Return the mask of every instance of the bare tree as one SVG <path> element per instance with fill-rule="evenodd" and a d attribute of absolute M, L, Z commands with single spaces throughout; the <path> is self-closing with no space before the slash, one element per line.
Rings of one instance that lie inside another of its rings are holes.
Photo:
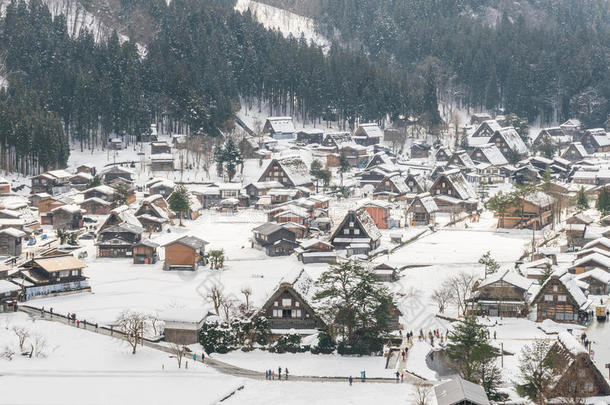
<path fill-rule="evenodd" d="M 13 326 L 13 331 L 17 337 L 20 351 L 23 352 L 24 350 L 25 344 L 30 335 L 29 331 L 25 328 L 23 327 L 19 327 L 15 326 L 14 328 Z"/>
<path fill-rule="evenodd" d="M 34 357 L 38 358 L 42 358 L 46 357 L 47 342 L 45 337 L 38 334 L 34 334 L 29 341 L 30 345 L 29 359 L 30 358 Z"/>
<path fill-rule="evenodd" d="M 452 289 L 448 284 L 444 283 L 432 293 L 431 298 L 437 303 L 438 309 L 440 313 L 444 313 L 447 304 L 451 301 L 452 297 Z"/>
<path fill-rule="evenodd" d="M 208 293 L 206 298 L 210 300 L 213 304 L 216 315 L 218 315 L 221 313 L 219 312 L 223 301 L 223 298 L 222 287 L 218 285 L 213 285 L 210 289 Z"/>
<path fill-rule="evenodd" d="M 427 405 L 431 394 L 431 387 L 423 382 L 417 382 L 414 387 L 414 391 L 412 395 L 413 401 L 416 405 Z"/>
<path fill-rule="evenodd" d="M 250 297 L 252 294 L 252 289 L 249 287 L 243 287 L 241 290 L 241 292 L 244 296 L 245 302 L 245 306 L 246 312 L 250 310 Z"/>
<path fill-rule="evenodd" d="M 134 311 L 126 310 L 119 315 L 116 323 L 119 328 L 124 334 L 127 341 L 132 349 L 132 354 L 136 354 L 137 345 L 140 338 L 143 343 L 143 338 L 148 326 L 148 315 Z"/>
<path fill-rule="evenodd" d="M 465 315 L 468 302 L 475 284 L 478 278 L 474 273 L 463 271 L 458 274 L 450 278 L 443 283 L 445 287 L 451 290 L 452 294 L 452 300 L 458 308 L 458 313 Z"/>
<path fill-rule="evenodd" d="M 156 336 L 160 335 L 161 331 L 162 322 L 158 319 L 158 314 L 154 313 L 156 314 L 149 314 L 148 318 L 150 322 L 150 326 L 152 329 L 153 334 Z"/>
<path fill-rule="evenodd" d="M 222 298 L 221 304 L 225 317 L 225 318 L 227 322 L 231 319 L 230 318 L 232 311 L 235 306 L 235 304 L 234 300 L 224 297 Z"/>
<path fill-rule="evenodd" d="M 183 345 L 176 343 L 172 343 L 170 346 L 171 352 L 176 356 L 177 364 L 178 362 L 178 367 L 181 368 L 182 362 L 183 359 L 186 353 L 186 349 Z"/>

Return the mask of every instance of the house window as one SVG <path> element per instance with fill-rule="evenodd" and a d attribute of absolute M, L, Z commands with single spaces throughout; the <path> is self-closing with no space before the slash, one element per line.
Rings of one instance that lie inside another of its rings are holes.
<path fill-rule="evenodd" d="M 289 309 L 283 309 L 285 310 L 281 310 L 282 316 L 282 318 L 291 318 L 292 316 L 292 311 Z"/>
<path fill-rule="evenodd" d="M 582 368 L 578 370 L 578 377 L 583 378 L 581 377 L 585 377 L 586 373 L 584 369 L 582 369 Z"/>
<path fill-rule="evenodd" d="M 558 297 L 558 301 L 562 302 L 566 302 L 566 295 L 559 295 Z"/>
<path fill-rule="evenodd" d="M 59 273 L 59 277 L 68 277 L 70 275 L 70 271 L 66 270 L 67 271 L 60 271 Z"/>
<path fill-rule="evenodd" d="M 273 312 L 273 317 L 278 318 L 276 317 L 280 317 L 280 311 L 276 309 L 274 309 Z"/>
<path fill-rule="evenodd" d="M 345 235 L 349 234 L 349 228 L 348 230 L 347 228 L 343 230 L 343 232 Z"/>
<path fill-rule="evenodd" d="M 296 301 L 295 300 L 295 305 L 296 307 L 300 307 L 300 302 Z"/>
<path fill-rule="evenodd" d="M 282 300 L 282 306 L 286 307 L 287 306 L 291 306 L 292 302 L 293 301 L 289 298 L 285 298 L 283 299 Z"/>
<path fill-rule="evenodd" d="M 354 229 L 354 233 L 355 235 L 359 235 L 360 234 L 360 230 L 358 229 Z"/>
<path fill-rule="evenodd" d="M 349 227 L 354 227 L 354 222 L 352 221 L 353 222 L 349 222 Z"/>
<path fill-rule="evenodd" d="M 278 307 L 279 305 L 278 301 L 275 301 L 274 304 L 275 307 Z"/>
<path fill-rule="evenodd" d="M 593 383 L 591 382 L 585 382 L 584 384 L 584 388 L 586 392 L 592 392 L 594 388 Z"/>
<path fill-rule="evenodd" d="M 545 301 L 553 301 L 553 295 L 549 294 L 545 295 Z"/>
<path fill-rule="evenodd" d="M 556 292 L 558 291 L 558 286 L 556 285 L 553 286 L 553 291 Z"/>

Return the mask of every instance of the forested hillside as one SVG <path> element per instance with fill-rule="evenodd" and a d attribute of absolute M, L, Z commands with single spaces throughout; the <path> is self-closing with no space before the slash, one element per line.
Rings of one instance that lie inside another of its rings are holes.
<path fill-rule="evenodd" d="M 46 6 L 40 0 L 12 1 L 0 23 L 0 44 L 9 83 L 8 89 L 0 93 L 0 137 L 3 167 L 27 172 L 64 164 L 68 156 L 67 138 L 80 142 L 81 147 L 102 143 L 113 133 L 133 139 L 150 129 L 150 123 L 163 114 L 188 125 L 192 133 L 215 135 L 239 107 L 239 96 L 251 103 L 267 102 L 275 114 L 300 114 L 305 121 L 319 120 L 331 113 L 353 123 L 355 119 L 376 120 L 385 116 L 420 110 L 415 99 L 424 96 L 425 87 L 406 82 L 407 76 L 381 65 L 372 63 L 361 53 L 353 53 L 333 46 L 326 57 L 319 48 L 293 38 L 286 39 L 254 22 L 248 13 L 244 15 L 232 11 L 232 2 L 174 0 L 167 6 L 164 0 L 146 3 L 155 12 L 149 30 L 156 33 L 147 46 L 146 55 L 142 58 L 134 41 L 121 42 L 115 32 L 107 41 L 94 41 L 94 36 L 84 30 L 76 37 L 69 36 L 63 16 L 52 18 Z M 434 99 L 434 89 L 428 88 L 429 98 Z"/>
<path fill-rule="evenodd" d="M 610 77 L 609 73 L 610 49 L 610 3 L 606 0 L 527 0 L 519 2 L 508 0 L 317 0 L 310 6 L 323 26 L 338 28 L 345 45 L 364 46 L 374 60 L 380 63 L 394 63 L 413 70 L 424 61 L 433 63 L 442 98 L 462 101 L 470 106 L 493 108 L 501 106 L 507 110 L 527 117 L 531 120 L 541 116 L 543 123 L 552 121 L 554 111 L 558 113 L 557 120 L 577 116 L 590 126 L 601 125 L 610 111 Z M 290 0 L 263 0 L 263 2 L 299 8 Z"/>

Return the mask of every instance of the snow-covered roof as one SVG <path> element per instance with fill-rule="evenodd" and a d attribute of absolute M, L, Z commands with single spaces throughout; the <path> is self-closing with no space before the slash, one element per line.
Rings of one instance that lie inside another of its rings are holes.
<path fill-rule="evenodd" d="M 60 211 L 64 211 L 73 214 L 80 213 L 84 213 L 84 210 L 81 209 L 80 206 L 73 204 L 67 204 L 69 205 L 64 205 L 53 209 L 50 211 L 54 213 Z"/>
<path fill-rule="evenodd" d="M 21 288 L 21 287 L 7 280 L 0 280 L 0 294 L 5 294 L 13 292 L 18 292 Z"/>
<path fill-rule="evenodd" d="M 438 405 L 453 405 L 465 402 L 480 405 L 489 405 L 489 401 L 483 387 L 456 376 L 456 377 L 448 381 L 434 387 L 436 399 Z"/>
<path fill-rule="evenodd" d="M 556 201 L 553 197 L 541 191 L 536 191 L 523 197 L 525 201 L 539 207 L 546 207 L 551 205 Z"/>
<path fill-rule="evenodd" d="M 507 269 L 507 270 L 497 272 L 497 273 L 490 276 L 483 280 L 479 286 L 481 288 L 497 282 L 502 281 L 527 291 L 533 283 L 533 280 L 526 278 L 511 270 Z"/>
<path fill-rule="evenodd" d="M 285 158 L 279 159 L 277 161 L 280 166 L 281 166 L 292 183 L 296 186 L 310 184 L 311 182 L 311 176 L 309 173 L 309 169 L 305 163 L 301 158 L 295 157 L 289 157 Z"/>
<path fill-rule="evenodd" d="M 26 233 L 23 231 L 15 228 L 9 227 L 1 230 L 0 229 L 0 234 L 5 234 L 15 238 L 18 238 L 26 236 Z"/>
<path fill-rule="evenodd" d="M 438 182 L 444 176 L 447 180 L 451 184 L 458 195 L 460 199 L 465 200 L 472 199 L 476 199 L 477 197 L 476 193 L 470 184 L 466 180 L 459 169 L 454 169 L 442 173 L 437 180 Z"/>
<path fill-rule="evenodd" d="M 610 239 L 605 237 L 600 237 L 585 244 L 582 249 L 586 249 L 591 248 L 597 245 L 600 245 L 609 249 L 610 249 Z"/>
<path fill-rule="evenodd" d="M 571 355 L 576 356 L 582 354 L 587 354 L 587 351 L 584 346 L 580 344 L 576 338 L 567 331 L 563 331 L 558 334 L 558 341 Z"/>
<path fill-rule="evenodd" d="M 476 148 L 471 158 L 476 161 L 478 160 L 477 151 L 480 151 L 490 164 L 496 166 L 502 166 L 508 164 L 507 160 L 495 144 L 484 144 Z"/>
<path fill-rule="evenodd" d="M 606 284 L 610 284 L 610 273 L 607 271 L 597 267 L 581 274 L 576 275 L 575 280 L 583 280 L 587 278 L 592 278 Z"/>
<path fill-rule="evenodd" d="M 288 117 L 267 117 L 267 121 L 270 125 L 274 133 L 292 133 L 296 132 L 292 118 L 293 117 Z"/>
<path fill-rule="evenodd" d="M 495 120 L 486 120 L 481 123 L 477 128 L 474 133 L 474 137 L 480 137 L 479 133 L 482 128 L 482 127 L 486 126 L 490 128 L 493 132 L 500 130 L 503 127 Z"/>
<path fill-rule="evenodd" d="M 428 193 L 423 193 L 416 196 L 409 207 L 409 212 L 413 206 L 419 201 L 428 214 L 436 213 L 439 209 L 435 201 L 432 196 Z"/>
<path fill-rule="evenodd" d="M 110 196 L 115 194 L 115 189 L 107 185 L 100 185 L 86 190 L 82 193 L 86 193 L 94 191 L 98 192 L 102 194 L 108 195 Z"/>
<path fill-rule="evenodd" d="M 356 129 L 356 133 L 359 134 L 364 131 L 364 135 L 369 138 L 382 138 L 383 136 L 383 132 L 379 126 L 375 123 L 363 123 L 365 124 L 360 124 L 358 128 Z"/>
<path fill-rule="evenodd" d="M 513 151 L 523 155 L 527 153 L 527 147 L 518 133 L 515 128 L 511 126 L 512 127 L 506 127 L 496 131 L 504 140 L 510 149 Z"/>
<path fill-rule="evenodd" d="M 610 257 L 597 253 L 593 253 L 583 257 L 574 261 L 574 262 L 570 269 L 578 267 L 581 265 L 591 261 L 598 264 L 602 267 L 610 270 Z"/>

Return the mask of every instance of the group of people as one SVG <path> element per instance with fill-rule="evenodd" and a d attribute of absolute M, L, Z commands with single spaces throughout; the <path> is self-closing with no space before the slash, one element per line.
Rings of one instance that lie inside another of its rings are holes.
<path fill-rule="evenodd" d="M 447 339 L 447 334 L 443 335 L 443 334 L 440 330 L 436 329 L 428 331 L 427 337 L 429 341 L 430 345 L 434 346 L 434 343 L 435 339 L 439 340 L 441 345 L 443 345 L 445 340 Z M 419 337 L 419 341 L 424 341 L 426 340 L 426 336 L 424 334 L 423 330 L 420 329 Z"/>
<path fill-rule="evenodd" d="M 288 368 L 284 368 L 284 370 L 283 370 L 281 366 L 279 366 L 277 370 L 277 375 L 274 370 L 270 369 L 265 371 L 265 376 L 267 380 L 275 380 L 276 376 L 277 376 L 278 381 L 282 379 L 282 371 L 285 371 L 284 372 L 285 380 L 288 380 L 289 372 Z"/>
<path fill-rule="evenodd" d="M 590 343 L 591 343 L 590 340 L 587 339 L 587 336 L 585 332 L 583 332 L 580 337 L 581 337 L 581 342 L 586 349 L 589 349 Z"/>

